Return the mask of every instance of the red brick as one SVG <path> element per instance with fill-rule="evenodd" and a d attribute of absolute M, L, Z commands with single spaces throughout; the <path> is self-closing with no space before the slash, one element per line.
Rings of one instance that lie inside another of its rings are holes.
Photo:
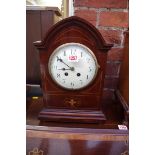
<path fill-rule="evenodd" d="M 76 7 L 82 7 L 80 6 L 86 7 L 101 8 L 127 8 L 128 6 L 128 0 L 75 0 L 74 5 Z"/>
<path fill-rule="evenodd" d="M 119 74 L 120 67 L 120 63 L 116 63 L 112 62 L 111 63 L 107 63 L 106 70 L 106 75 L 109 76 L 118 76 Z"/>
<path fill-rule="evenodd" d="M 80 17 L 83 18 L 91 23 L 95 26 L 96 26 L 96 23 L 97 15 L 96 11 L 92 10 L 76 10 L 75 13 L 75 15 Z"/>
<path fill-rule="evenodd" d="M 122 60 L 123 52 L 123 48 L 112 48 L 108 53 L 108 55 L 107 60 L 112 61 L 121 61 Z"/>
<path fill-rule="evenodd" d="M 100 15 L 99 22 L 99 26 L 105 26 L 110 27 L 108 26 L 113 27 L 119 27 L 128 28 L 128 13 L 126 12 L 101 12 Z"/>
<path fill-rule="evenodd" d="M 118 78 L 109 78 L 111 79 L 105 78 L 104 83 L 104 88 L 115 89 L 117 88 L 118 80 Z"/>
<path fill-rule="evenodd" d="M 121 37 L 122 32 L 121 31 L 111 30 L 100 30 L 101 33 L 106 42 L 109 43 L 120 45 L 121 44 L 122 36 Z"/>

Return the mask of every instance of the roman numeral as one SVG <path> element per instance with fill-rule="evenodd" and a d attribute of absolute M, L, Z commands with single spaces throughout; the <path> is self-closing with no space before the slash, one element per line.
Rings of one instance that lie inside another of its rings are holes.
<path fill-rule="evenodd" d="M 71 82 L 71 86 L 74 86 L 74 84 L 75 83 Z"/>
<path fill-rule="evenodd" d="M 89 66 L 89 72 L 93 71 L 92 70 Z"/>
<path fill-rule="evenodd" d="M 87 63 L 91 62 L 90 61 L 90 58 L 87 58 Z"/>
<path fill-rule="evenodd" d="M 81 51 L 81 56 L 82 58 L 83 54 Z"/>
<path fill-rule="evenodd" d="M 54 65 L 53 68 L 56 69 L 57 69 L 57 66 Z"/>
<path fill-rule="evenodd" d="M 88 80 L 88 76 L 87 74 L 87 78 Z"/>
<path fill-rule="evenodd" d="M 66 51 L 64 51 L 64 56 L 66 56 Z"/>
<path fill-rule="evenodd" d="M 60 74 L 58 72 L 57 74 L 57 78 L 60 78 Z"/>
<path fill-rule="evenodd" d="M 57 55 L 57 61 L 59 61 L 59 57 Z"/>
<path fill-rule="evenodd" d="M 82 80 L 80 80 L 81 85 L 82 84 Z"/>

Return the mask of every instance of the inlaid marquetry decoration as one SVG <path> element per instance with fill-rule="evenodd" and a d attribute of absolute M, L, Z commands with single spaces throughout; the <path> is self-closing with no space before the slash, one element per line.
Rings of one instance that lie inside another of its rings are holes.
<path fill-rule="evenodd" d="M 128 138 L 125 142 L 125 145 L 129 145 L 129 140 Z"/>
<path fill-rule="evenodd" d="M 29 152 L 29 155 L 44 155 L 42 150 L 37 149 L 39 148 L 34 148 L 33 150 Z"/>
<path fill-rule="evenodd" d="M 80 100 L 73 98 L 67 98 L 64 100 L 64 104 L 69 107 L 71 108 L 75 108 L 79 106 L 80 106 Z"/>
<path fill-rule="evenodd" d="M 129 153 L 130 152 L 126 151 L 122 153 L 120 154 L 122 155 L 129 155 Z"/>

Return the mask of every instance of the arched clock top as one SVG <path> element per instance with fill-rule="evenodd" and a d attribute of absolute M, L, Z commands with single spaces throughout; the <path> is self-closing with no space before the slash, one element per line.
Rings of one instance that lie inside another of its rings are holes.
<path fill-rule="evenodd" d="M 112 46 L 112 44 L 107 44 L 104 39 L 100 33 L 96 28 L 96 27 L 91 24 L 85 20 L 79 17 L 75 16 L 71 16 L 71 17 L 64 19 L 60 21 L 50 28 L 48 32 L 46 34 L 43 40 L 42 41 L 38 41 L 34 42 L 34 45 L 39 49 L 43 49 L 48 47 L 49 43 L 53 43 L 53 39 L 54 41 L 57 37 L 59 35 L 65 31 L 66 31 L 67 28 L 67 31 L 74 27 L 74 30 L 77 29 L 83 33 L 84 33 L 83 35 L 87 36 L 88 33 L 90 35 L 89 39 L 93 40 L 95 43 L 97 48 L 104 51 L 105 52 L 109 50 Z"/>

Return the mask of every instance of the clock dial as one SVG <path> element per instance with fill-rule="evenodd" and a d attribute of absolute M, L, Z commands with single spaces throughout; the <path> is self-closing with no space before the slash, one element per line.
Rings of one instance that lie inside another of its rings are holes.
<path fill-rule="evenodd" d="M 95 56 L 91 50 L 87 47 L 81 44 L 77 43 L 68 43 L 64 44 L 55 49 L 51 56 L 50 56 L 48 65 L 49 69 L 49 72 L 53 80 L 60 86 L 67 89 L 73 89 L 75 90 L 83 88 L 87 86 L 95 79 L 99 64 L 98 66 L 97 60 Z"/>

